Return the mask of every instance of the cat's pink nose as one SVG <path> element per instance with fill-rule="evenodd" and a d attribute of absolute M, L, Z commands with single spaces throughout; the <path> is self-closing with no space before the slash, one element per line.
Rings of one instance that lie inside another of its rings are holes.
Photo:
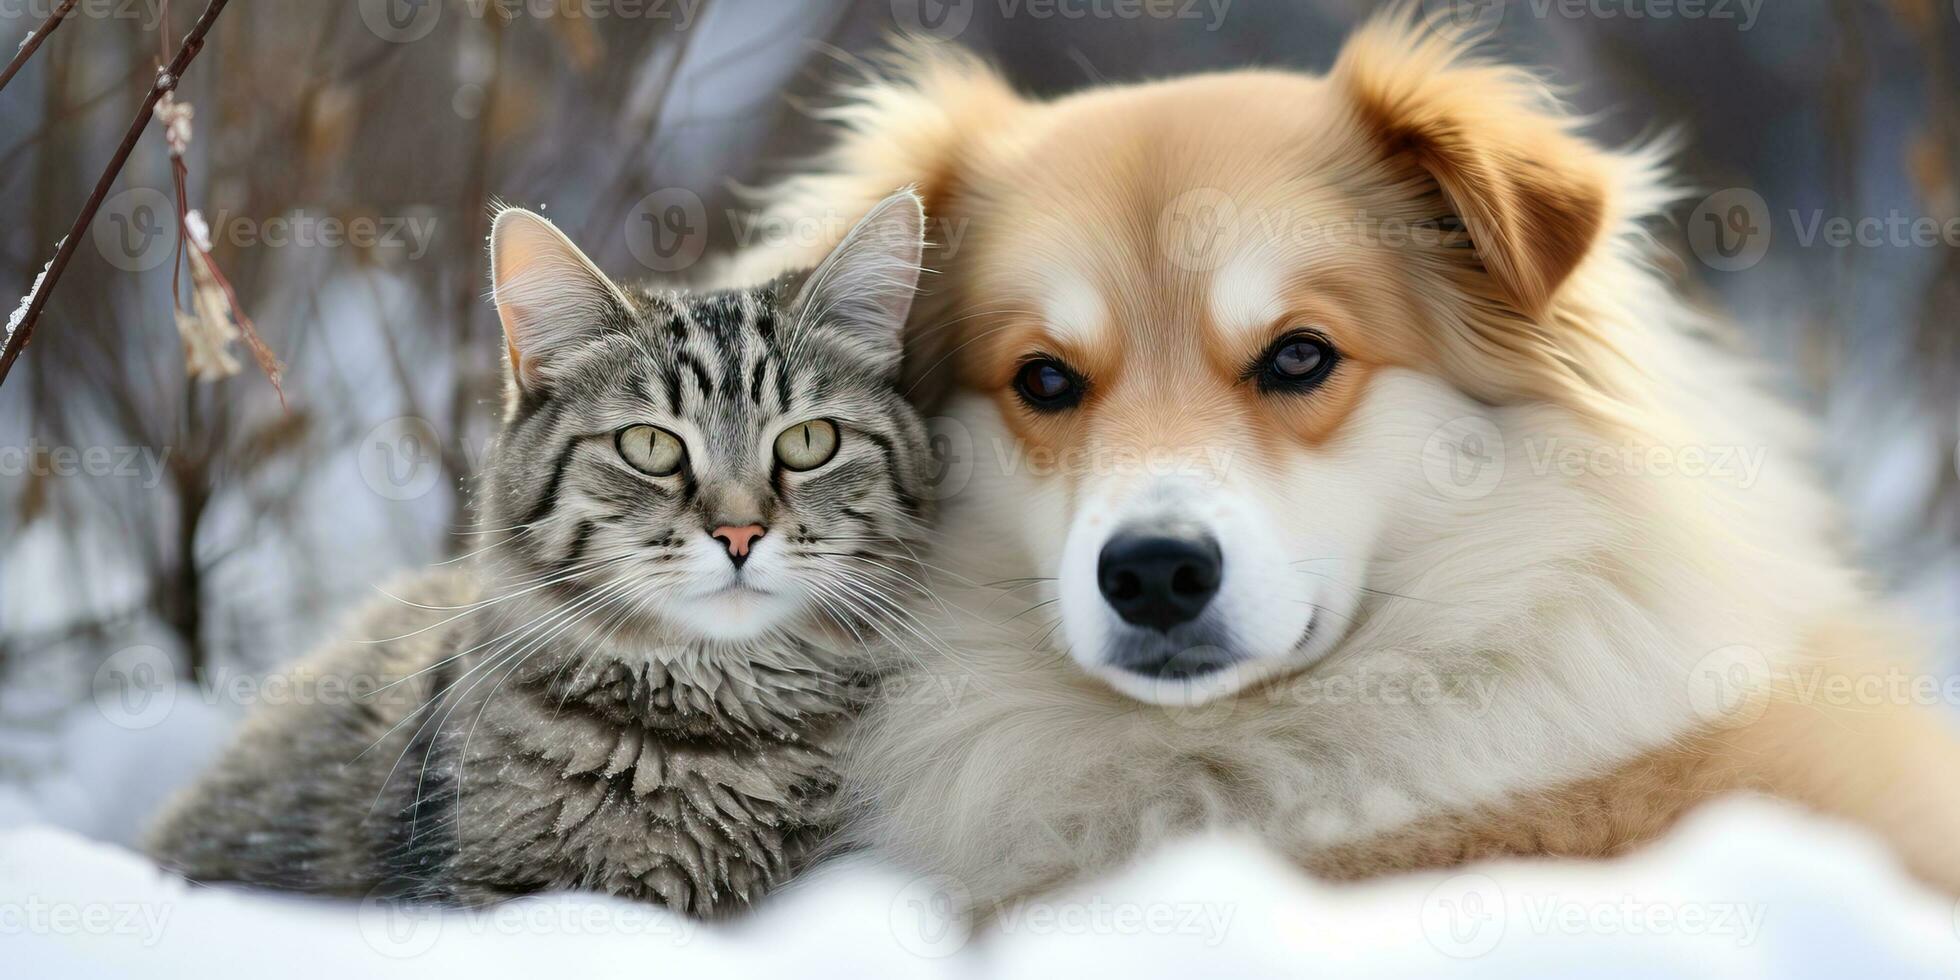
<path fill-rule="evenodd" d="M 725 543 L 730 557 L 736 560 L 738 565 L 748 556 L 752 543 L 765 534 L 765 528 L 758 523 L 740 526 L 721 526 L 712 530 L 711 536 Z"/>

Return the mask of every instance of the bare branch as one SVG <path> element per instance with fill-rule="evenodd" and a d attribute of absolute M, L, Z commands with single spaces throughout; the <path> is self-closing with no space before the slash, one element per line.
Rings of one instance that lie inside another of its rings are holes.
<path fill-rule="evenodd" d="M 4 90 L 6 86 L 34 54 L 49 35 L 57 29 L 77 4 L 79 0 L 65 0 L 37 29 L 24 40 L 14 57 L 0 74 L 0 90 Z"/>
<path fill-rule="evenodd" d="M 0 386 L 4 383 L 13 364 L 29 340 L 51 293 L 154 114 L 155 105 L 165 94 L 174 90 L 183 74 L 202 48 L 205 36 L 229 0 L 212 0 L 186 37 L 170 64 L 161 69 L 115 153 L 32 295 L 22 319 L 6 340 L 4 351 L 0 351 Z"/>

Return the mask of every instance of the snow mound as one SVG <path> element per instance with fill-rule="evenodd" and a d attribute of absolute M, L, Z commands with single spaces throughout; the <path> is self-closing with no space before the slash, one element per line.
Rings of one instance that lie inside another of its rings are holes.
<path fill-rule="evenodd" d="M 1504 978 L 1590 976 L 1952 976 L 1960 956 L 1954 904 L 1913 885 L 1878 846 L 1854 832 L 1767 801 L 1743 799 L 1708 808 L 1654 848 L 1612 863 L 1512 861 L 1342 886 L 1315 882 L 1254 843 L 1227 835 L 1191 840 L 1108 879 L 999 909 L 992 923 L 969 931 L 944 914 L 957 898 L 957 882 L 899 874 L 862 858 L 820 869 L 739 923 L 705 926 L 636 903 L 584 895 L 544 896 L 478 912 L 427 910 L 189 886 L 160 873 L 137 854 L 41 824 L 0 831 L 0 939 L 11 976 L 200 978 L 211 974 L 295 977 L 578 977 L 599 975 L 838 976 L 1430 976 L 1442 971 Z"/>

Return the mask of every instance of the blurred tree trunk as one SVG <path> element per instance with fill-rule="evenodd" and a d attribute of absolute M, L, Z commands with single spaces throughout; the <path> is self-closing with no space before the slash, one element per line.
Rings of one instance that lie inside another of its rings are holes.
<path fill-rule="evenodd" d="M 440 441 L 444 489 L 449 501 L 448 525 L 458 531 L 468 526 L 471 516 L 466 513 L 464 479 L 472 474 L 473 455 L 468 448 L 476 406 L 492 385 L 477 368 L 485 360 L 477 354 L 473 325 L 480 311 L 482 283 L 487 282 L 486 238 L 496 131 L 502 90 L 505 28 L 502 16 L 484 17 L 491 62 L 472 140 L 466 145 L 465 176 L 459 213 L 465 230 L 457 239 L 457 282 L 452 313 L 455 380 L 448 409 L 448 430 Z M 458 532 L 444 537 L 445 549 L 451 557 L 463 551 L 463 544 L 474 539 Z"/>

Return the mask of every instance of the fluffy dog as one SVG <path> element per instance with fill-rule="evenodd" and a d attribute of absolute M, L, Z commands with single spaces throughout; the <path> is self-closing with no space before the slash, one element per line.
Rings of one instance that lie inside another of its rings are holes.
<path fill-rule="evenodd" d="M 1765 790 L 1871 827 L 1924 879 L 1960 891 L 1960 759 L 1940 712 L 1914 703 L 1913 643 L 1861 585 L 1837 538 L 1838 517 L 1810 474 L 1806 425 L 1771 399 L 1661 270 L 1648 227 L 1674 197 L 1659 146 L 1599 147 L 1530 72 L 1486 61 L 1402 14 L 1359 28 L 1325 76 L 1245 70 L 1096 89 L 1045 102 L 1023 98 L 979 60 L 939 45 L 913 49 L 836 110 L 841 140 L 826 160 L 770 191 L 774 217 L 792 220 L 916 184 L 941 241 L 911 326 L 910 364 L 954 451 L 936 554 L 949 602 L 916 685 L 878 710 L 847 772 L 865 808 L 855 836 L 923 870 L 948 875 L 980 907 L 1110 866 L 1159 840 L 1213 823 L 1250 828 L 1313 870 L 1342 878 L 1504 854 L 1607 855 L 1652 837 L 1712 793 Z"/>

